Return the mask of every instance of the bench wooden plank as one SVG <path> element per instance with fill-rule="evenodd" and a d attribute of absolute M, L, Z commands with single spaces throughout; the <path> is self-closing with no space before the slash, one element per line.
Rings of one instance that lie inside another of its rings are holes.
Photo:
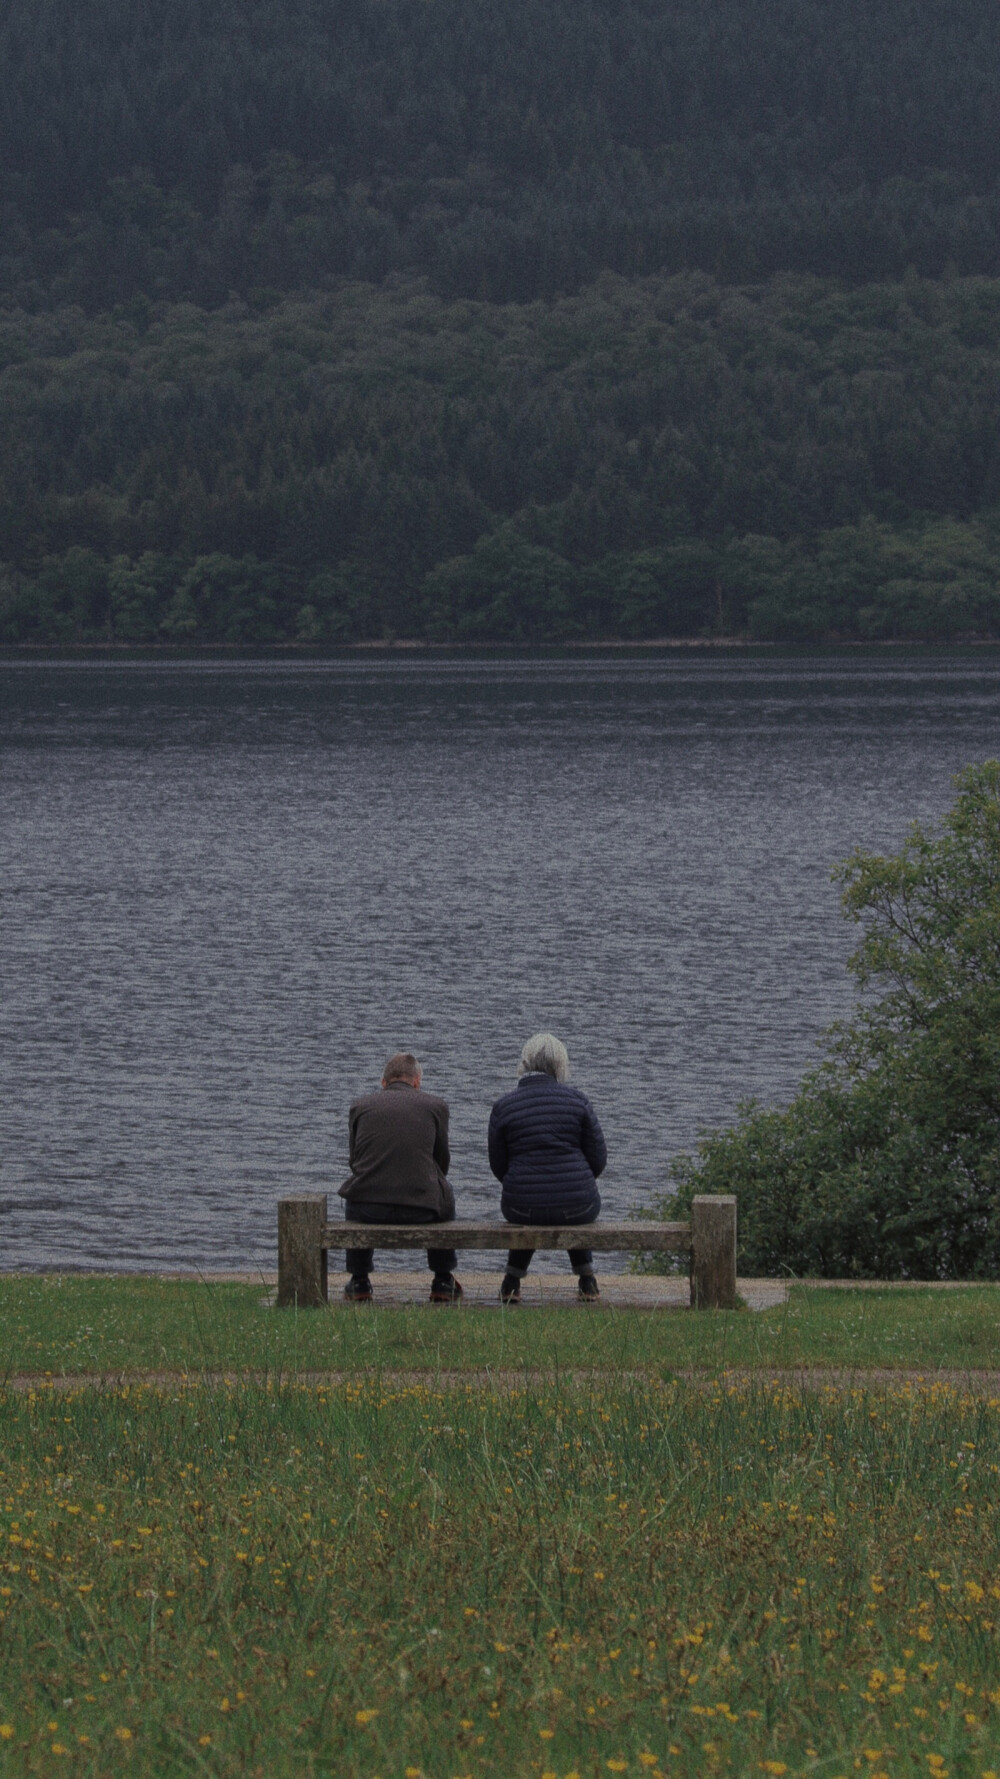
<path fill-rule="evenodd" d="M 692 1248 L 691 1224 L 678 1222 L 606 1222 L 569 1226 L 522 1226 L 496 1221 L 461 1220 L 429 1224 L 371 1225 L 340 1222 L 326 1225 L 322 1235 L 326 1247 L 337 1249 L 373 1247 L 395 1249 L 451 1248 L 482 1251 L 516 1248 L 536 1250 L 589 1247 L 597 1251 L 684 1251 Z"/>

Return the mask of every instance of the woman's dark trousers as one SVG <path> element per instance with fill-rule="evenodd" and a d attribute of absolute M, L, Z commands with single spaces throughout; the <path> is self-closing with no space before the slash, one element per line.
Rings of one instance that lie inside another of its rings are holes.
<path fill-rule="evenodd" d="M 595 1192 L 593 1200 L 584 1210 L 567 1213 L 563 1210 L 551 1210 L 534 1205 L 528 1213 L 501 1202 L 501 1212 L 508 1222 L 525 1226 L 540 1226 L 567 1227 L 597 1221 L 601 1207 L 600 1193 Z M 569 1258 L 573 1272 L 579 1277 L 594 1276 L 593 1253 L 589 1248 L 569 1249 Z M 515 1249 L 508 1251 L 507 1272 L 520 1279 L 527 1274 L 535 1249 Z"/>

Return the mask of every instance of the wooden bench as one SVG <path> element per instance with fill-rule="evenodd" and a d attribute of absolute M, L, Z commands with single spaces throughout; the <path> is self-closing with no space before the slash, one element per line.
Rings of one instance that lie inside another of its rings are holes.
<path fill-rule="evenodd" d="M 695 1196 L 690 1222 L 608 1221 L 576 1226 L 519 1226 L 500 1221 L 458 1221 L 429 1224 L 381 1225 L 329 1221 L 326 1194 L 281 1199 L 278 1208 L 278 1307 L 318 1307 L 328 1299 L 327 1250 L 369 1247 L 400 1250 L 434 1247 L 476 1250 L 591 1248 L 598 1251 L 662 1251 L 689 1253 L 691 1306 L 697 1308 L 735 1308 L 736 1299 L 736 1198 L 731 1196 Z"/>

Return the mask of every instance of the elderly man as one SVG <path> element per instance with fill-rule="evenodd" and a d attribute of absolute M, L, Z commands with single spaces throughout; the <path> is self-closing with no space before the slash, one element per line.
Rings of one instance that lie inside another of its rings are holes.
<path fill-rule="evenodd" d="M 380 1091 L 358 1098 L 349 1111 L 350 1176 L 341 1188 L 346 1220 L 370 1224 L 431 1223 L 454 1219 L 455 1196 L 446 1177 L 450 1159 L 448 1140 L 449 1112 L 445 1101 L 422 1091 L 420 1065 L 411 1053 L 394 1053 L 385 1066 Z M 432 1273 L 431 1302 L 454 1303 L 462 1296 L 462 1288 L 452 1273 L 458 1259 L 454 1250 L 427 1248 L 427 1260 Z M 370 1301 L 373 1248 L 347 1249 L 346 1262 L 350 1276 L 343 1295 L 350 1302 Z"/>

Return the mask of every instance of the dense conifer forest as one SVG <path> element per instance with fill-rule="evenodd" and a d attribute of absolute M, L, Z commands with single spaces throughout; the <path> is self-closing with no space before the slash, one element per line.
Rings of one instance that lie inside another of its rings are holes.
<path fill-rule="evenodd" d="M 8 0 L 0 24 L 0 641 L 315 645 L 404 637 L 476 642 L 731 635 L 794 639 L 1000 636 L 1000 17 L 977 0 L 689 0 L 501 0 L 144 0 Z"/>

